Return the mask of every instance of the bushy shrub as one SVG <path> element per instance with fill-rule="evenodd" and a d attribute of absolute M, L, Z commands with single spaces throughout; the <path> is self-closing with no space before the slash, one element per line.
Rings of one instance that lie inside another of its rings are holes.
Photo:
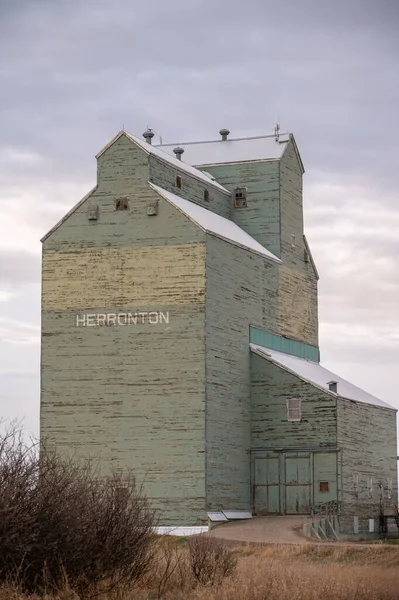
<path fill-rule="evenodd" d="M 201 585 L 219 585 L 225 578 L 230 577 L 235 573 L 237 565 L 237 559 L 234 553 L 227 547 L 223 541 L 215 538 L 200 535 L 189 538 L 188 542 L 189 558 L 189 562 L 192 574 L 196 581 Z"/>
<path fill-rule="evenodd" d="M 117 584 L 128 584 L 140 580 L 153 565 L 155 516 L 131 474 L 116 474 L 109 478 L 100 477 L 92 463 L 63 458 L 54 451 L 35 445 L 26 446 L 19 431 L 14 426 L 0 440 L 0 582 L 15 580 L 26 592 L 39 592 L 56 590 L 67 584 L 81 595 L 91 593 L 94 588 L 109 588 Z"/>

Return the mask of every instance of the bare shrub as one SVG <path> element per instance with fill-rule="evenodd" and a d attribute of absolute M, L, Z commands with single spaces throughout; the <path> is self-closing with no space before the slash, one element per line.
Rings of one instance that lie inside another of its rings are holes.
<path fill-rule="evenodd" d="M 119 583 L 127 584 L 138 581 L 150 568 L 154 560 L 155 516 L 131 474 L 116 474 L 108 479 L 102 478 L 91 463 L 64 458 L 43 447 L 39 450 L 37 445 L 25 446 L 18 428 L 11 428 L 0 441 L 0 583 L 12 580 L 17 582 L 23 591 L 42 593 L 62 588 L 67 584 L 81 595 L 111 588 Z"/>
<path fill-rule="evenodd" d="M 189 574 L 187 567 L 187 561 L 185 549 L 173 539 L 162 538 L 158 545 L 157 560 L 156 569 L 158 578 L 157 585 L 157 600 L 162 600 L 166 593 L 175 590 L 183 591 L 187 586 L 187 573 Z"/>
<path fill-rule="evenodd" d="M 222 541 L 215 538 L 200 535 L 189 538 L 188 542 L 189 560 L 191 571 L 196 581 L 202 586 L 209 585 L 219 585 L 225 578 L 230 577 L 236 572 L 237 563 L 237 559 L 234 553 Z"/>

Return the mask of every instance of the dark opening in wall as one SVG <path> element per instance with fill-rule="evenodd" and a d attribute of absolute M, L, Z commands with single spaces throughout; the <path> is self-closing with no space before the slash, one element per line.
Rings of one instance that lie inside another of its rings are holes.
<path fill-rule="evenodd" d="M 181 189 L 182 187 L 182 180 L 181 176 L 176 176 L 176 179 L 175 184 L 177 188 Z"/>
<path fill-rule="evenodd" d="M 234 190 L 234 207 L 246 207 L 247 205 L 247 188 L 245 187 L 239 187 Z"/>
<path fill-rule="evenodd" d="M 319 491 L 322 492 L 329 492 L 329 482 L 325 481 L 321 481 L 319 484 Z"/>
<path fill-rule="evenodd" d="M 127 198 L 119 198 L 115 200 L 115 209 L 116 211 L 120 211 L 129 210 L 129 202 Z"/>
<path fill-rule="evenodd" d="M 209 202 L 209 191 L 205 189 L 204 192 L 204 200 L 205 202 Z"/>

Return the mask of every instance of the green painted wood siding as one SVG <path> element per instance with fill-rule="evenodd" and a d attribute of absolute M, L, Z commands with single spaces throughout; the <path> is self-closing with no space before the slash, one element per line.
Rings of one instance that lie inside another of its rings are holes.
<path fill-rule="evenodd" d="M 280 191 L 279 168 L 279 161 L 261 161 L 257 162 L 205 167 L 207 171 L 214 175 L 218 182 L 229 190 L 242 186 L 247 187 L 247 207 L 239 208 L 232 208 L 231 216 L 232 220 L 266 248 L 276 255 L 280 257 L 280 218 L 279 197 Z"/>
<path fill-rule="evenodd" d="M 304 258 L 304 243 L 303 239 L 304 229 L 303 206 L 303 178 L 300 164 L 293 143 L 291 142 L 287 144 L 284 154 L 279 162 L 280 202 L 280 212 L 281 226 L 280 231 L 281 239 L 280 243 L 281 249 L 281 257 L 286 264 L 300 268 L 301 272 L 305 267 Z M 293 236 L 295 236 L 295 246 L 293 246 Z"/>
<path fill-rule="evenodd" d="M 279 336 L 252 326 L 250 326 L 250 342 L 267 348 L 313 361 L 314 362 L 319 362 L 320 358 L 319 348 L 314 346 Z"/>
<path fill-rule="evenodd" d="M 205 495 L 205 233 L 147 186 L 148 167 L 146 155 L 132 143 L 122 137 L 100 157 L 99 184 L 94 193 L 43 243 L 42 363 L 41 398 L 41 436 L 61 450 L 100 458 L 103 473 L 119 467 L 131 468 L 140 482 L 145 480 L 145 491 L 164 524 L 197 524 L 204 515 Z M 148 317 L 137 325 L 119 326 L 76 326 L 76 319 L 84 314 L 133 313 L 137 311 L 169 313 L 169 322 L 150 323 Z M 120 196 L 129 198 L 129 211 L 114 211 L 114 200 Z M 92 204 L 99 207 L 99 221 L 88 221 L 87 210 Z M 147 216 L 147 202 L 158 202 L 158 215 Z"/>
<path fill-rule="evenodd" d="M 231 196 L 220 190 L 211 185 L 199 180 L 185 172 L 180 172 L 175 168 L 161 160 L 155 156 L 149 156 L 149 179 L 152 183 L 161 187 L 166 190 L 191 201 L 226 218 L 231 218 Z M 181 175 L 181 188 L 176 187 L 176 175 Z M 209 201 L 204 201 L 204 190 L 207 190 L 209 194 Z"/>
<path fill-rule="evenodd" d="M 305 252 L 303 214 L 303 191 L 301 166 L 292 141 L 287 146 L 279 163 L 280 197 L 280 244 L 283 263 L 280 273 L 279 298 L 279 326 L 283 335 L 305 342 L 314 346 L 318 346 L 318 300 L 317 275 L 310 260 L 305 261 Z"/>
<path fill-rule="evenodd" d="M 290 373 L 256 354 L 251 353 L 251 429 L 252 449 L 295 448 L 337 447 L 337 432 L 336 399 L 332 396 L 324 393 Z M 301 422 L 291 422 L 287 421 L 286 404 L 287 399 L 296 397 L 302 400 L 302 417 Z"/>
<path fill-rule="evenodd" d="M 176 217 L 176 210 L 166 202 L 161 203 L 159 195 L 148 186 L 149 169 L 147 155 L 132 142 L 125 137 L 121 137 L 99 157 L 99 179 L 97 187 L 86 201 L 73 212 L 60 228 L 54 231 L 44 243 L 45 250 L 96 247 L 114 247 L 130 245 L 137 245 L 141 246 L 171 244 L 183 244 L 195 241 L 204 241 L 203 231 L 193 226 L 187 227 L 188 220 Z M 115 201 L 119 198 L 126 198 L 129 203 L 129 211 L 115 211 Z M 163 205 L 156 217 L 147 217 L 147 208 L 149 204 Z M 99 213 L 98 220 L 88 220 L 87 215 L 89 207 L 98 207 Z"/>
<path fill-rule="evenodd" d="M 318 346 L 318 318 L 317 277 L 310 260 L 306 263 L 303 233 L 302 174 L 300 164 L 292 142 L 288 143 L 282 158 L 278 160 L 263 161 L 210 166 L 205 169 L 213 174 L 220 183 L 230 190 L 242 186 L 247 187 L 247 207 L 232 208 L 231 219 L 268 249 L 284 261 L 279 271 L 278 314 L 278 329 L 282 335 L 314 346 Z"/>
<path fill-rule="evenodd" d="M 206 484 L 208 509 L 250 509 L 250 390 L 249 324 L 255 322 L 268 329 L 273 329 L 276 319 L 277 270 L 278 265 L 250 252 L 208 235 L 207 239 L 206 304 Z"/>
<path fill-rule="evenodd" d="M 338 443 L 342 450 L 342 459 L 343 513 L 340 519 L 341 530 L 348 532 L 353 532 L 353 516 L 359 516 L 359 532 L 368 532 L 368 518 L 377 519 L 376 526 L 378 528 L 379 505 L 380 501 L 379 490 L 379 484 L 383 484 L 385 501 L 392 511 L 393 503 L 397 500 L 398 480 L 396 439 L 397 441 L 396 411 L 347 400 L 339 399 L 337 407 L 338 413 Z M 387 498 L 387 483 L 388 477 L 392 479 L 394 491 L 391 501 Z M 373 490 L 371 499 L 368 493 L 368 477 L 372 478 Z M 358 476 L 358 484 L 357 495 L 354 484 L 354 476 Z"/>

